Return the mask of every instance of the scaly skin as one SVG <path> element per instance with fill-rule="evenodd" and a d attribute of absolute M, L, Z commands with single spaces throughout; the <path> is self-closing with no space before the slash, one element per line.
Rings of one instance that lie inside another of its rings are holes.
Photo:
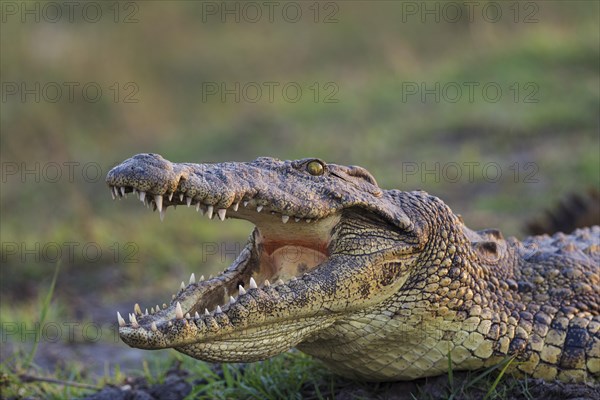
<path fill-rule="evenodd" d="M 331 369 L 344 376 L 372 381 L 406 380 L 446 373 L 449 353 L 455 370 L 471 370 L 496 364 L 513 355 L 518 362 L 510 364 L 514 372 L 548 380 L 597 381 L 600 376 L 600 227 L 580 229 L 569 235 L 537 236 L 523 240 L 504 239 L 498 230 L 472 231 L 439 199 L 421 191 L 382 190 L 367 171 L 359 167 L 346 167 L 315 160 L 283 161 L 264 157 L 248 163 L 176 164 L 153 154 L 139 154 L 111 170 L 106 179 L 115 197 L 132 191 L 163 214 L 170 205 L 193 205 L 212 218 L 243 218 L 257 225 L 237 260 L 218 277 L 196 282 L 192 275 L 191 282 L 179 291 L 172 303 L 143 314 L 137 303 L 128 323 L 119 315 L 120 337 L 130 346 L 147 349 L 172 348 L 198 359 L 222 362 L 249 362 L 268 358 L 295 347 L 324 361 Z"/>

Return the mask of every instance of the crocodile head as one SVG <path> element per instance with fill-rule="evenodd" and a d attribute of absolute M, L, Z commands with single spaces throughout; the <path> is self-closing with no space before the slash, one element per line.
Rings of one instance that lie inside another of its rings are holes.
<path fill-rule="evenodd" d="M 252 222 L 256 226 L 239 256 L 223 273 L 207 280 L 196 280 L 193 274 L 188 285 L 183 285 L 169 305 L 158 306 L 144 313 L 137 304 L 127 322 L 118 314 L 120 337 L 130 346 L 147 349 L 174 348 L 193 357 L 207 361 L 246 362 L 268 358 L 296 346 L 310 348 L 310 343 L 326 340 L 328 329 L 343 320 L 347 321 L 388 300 L 402 285 L 410 273 L 414 259 L 423 246 L 423 227 L 416 226 L 403 203 L 415 200 L 402 197 L 403 192 L 382 190 L 368 171 L 360 167 L 329 164 L 317 159 L 285 161 L 264 157 L 252 161 L 204 164 L 172 163 L 156 154 L 138 154 L 110 170 L 106 179 L 114 198 L 133 192 L 147 205 L 159 211 L 162 219 L 167 208 L 176 205 L 192 207 L 210 219 L 240 218 Z"/>

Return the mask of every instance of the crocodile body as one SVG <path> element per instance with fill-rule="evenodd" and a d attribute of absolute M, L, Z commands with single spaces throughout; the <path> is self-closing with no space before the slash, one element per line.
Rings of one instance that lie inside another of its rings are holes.
<path fill-rule="evenodd" d="M 137 303 L 127 322 L 118 314 L 120 337 L 130 346 L 147 349 L 173 348 L 198 359 L 221 362 L 249 362 L 268 358 L 294 347 L 317 358 L 343 376 L 371 381 L 407 380 L 447 373 L 449 354 L 455 370 L 471 370 L 496 364 L 513 355 L 517 361 L 510 366 L 513 372 L 549 380 L 594 382 L 600 378 L 600 226 L 578 229 L 572 233 L 506 239 L 497 230 L 471 231 L 443 201 L 422 191 L 382 190 L 368 171 L 360 167 L 329 164 L 317 159 L 282 161 L 264 157 L 251 162 L 208 164 L 172 163 L 155 154 L 140 154 L 123 162 L 108 173 L 107 182 L 115 198 L 133 191 L 147 205 L 159 210 L 162 218 L 168 205 L 189 205 L 212 219 L 241 218 L 252 222 L 256 226 L 236 261 L 222 273 L 208 280 L 196 280 L 194 274 L 170 303 L 143 313 Z"/>

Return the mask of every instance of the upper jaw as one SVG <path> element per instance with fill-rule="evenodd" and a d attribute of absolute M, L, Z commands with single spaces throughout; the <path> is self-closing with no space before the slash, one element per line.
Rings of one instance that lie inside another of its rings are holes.
<path fill-rule="evenodd" d="M 296 189 L 291 191 L 282 175 L 289 173 L 288 167 L 280 162 L 273 162 L 272 169 L 261 164 L 249 163 L 195 164 L 172 163 L 158 155 L 152 154 L 139 154 L 123 162 L 109 171 L 106 179 L 114 198 L 121 198 L 134 191 L 146 205 L 159 210 L 162 218 L 167 207 L 181 205 L 194 206 L 197 210 L 207 214 L 210 218 L 217 217 L 224 220 L 227 216 L 252 220 L 256 214 L 245 210 L 249 209 L 278 217 L 283 223 L 307 221 L 323 218 L 337 211 L 340 206 L 337 201 L 328 195 L 302 186 L 304 177 L 297 175 Z"/>

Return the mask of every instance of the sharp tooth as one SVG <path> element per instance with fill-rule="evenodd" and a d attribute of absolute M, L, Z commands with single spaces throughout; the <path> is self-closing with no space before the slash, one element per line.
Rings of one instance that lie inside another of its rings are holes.
<path fill-rule="evenodd" d="M 151 324 L 151 329 L 154 333 L 155 332 L 157 331 L 157 327 L 155 322 L 153 321 Z"/>
<path fill-rule="evenodd" d="M 138 303 L 137 302 L 134 306 L 134 312 L 139 315 L 142 315 L 141 307 L 140 307 Z"/>
<path fill-rule="evenodd" d="M 311 221 L 311 219 L 306 219 L 306 223 L 310 223 Z"/>
<path fill-rule="evenodd" d="M 246 294 L 246 290 L 244 289 L 242 285 L 239 285 L 238 289 L 239 291 L 239 295 L 243 295 Z"/>
<path fill-rule="evenodd" d="M 137 195 L 138 194 L 138 190 L 135 188 L 132 189 L 134 195 Z"/>
<path fill-rule="evenodd" d="M 168 197 L 169 201 L 171 201 L 173 196 L 174 192 L 171 192 Z"/>
<path fill-rule="evenodd" d="M 133 328 L 138 328 L 139 326 L 139 325 L 134 314 L 130 314 L 130 322 Z"/>
<path fill-rule="evenodd" d="M 184 290 L 185 288 L 186 287 L 184 282 L 182 281 L 180 286 L 180 290 Z"/>
<path fill-rule="evenodd" d="M 196 311 L 194 315 L 194 317 L 195 319 L 199 319 L 200 317 L 199 313 Z"/>
<path fill-rule="evenodd" d="M 243 201 L 243 206 L 246 207 L 248 206 L 249 202 L 250 201 Z"/>
<path fill-rule="evenodd" d="M 269 280 L 265 280 L 264 282 L 264 286 L 267 287 L 271 286 L 270 285 L 270 284 Z"/>
<path fill-rule="evenodd" d="M 172 294 L 172 299 L 173 301 L 176 297 L 176 295 L 174 294 Z"/>
<path fill-rule="evenodd" d="M 258 207 L 257 205 L 257 209 L 256 211 L 260 213 L 263 208 L 262 204 L 261 206 L 260 204 Z"/>
<path fill-rule="evenodd" d="M 120 187 L 120 191 L 122 196 L 125 197 L 126 197 L 125 187 Z"/>
<path fill-rule="evenodd" d="M 115 197 L 120 198 L 120 194 L 118 188 L 115 186 L 113 186 L 112 189 L 112 191 Z"/>
<path fill-rule="evenodd" d="M 232 209 L 237 212 L 239 208 L 239 202 L 238 202 L 234 204 Z"/>
<path fill-rule="evenodd" d="M 126 324 L 125 320 L 122 317 L 119 312 L 117 312 L 117 316 L 118 322 L 120 327 L 124 327 Z"/>
<path fill-rule="evenodd" d="M 200 281 L 204 281 L 205 279 L 204 275 L 201 275 L 200 280 Z"/>
<path fill-rule="evenodd" d="M 249 281 L 249 288 L 252 289 L 256 289 L 257 287 L 256 281 L 255 281 L 253 277 L 251 277 Z"/>
<path fill-rule="evenodd" d="M 171 327 L 173 325 L 171 321 L 168 321 L 168 326 Z"/>
<path fill-rule="evenodd" d="M 222 313 L 222 308 L 221 310 L 220 306 L 217 306 L 216 311 L 216 313 Z"/>
<path fill-rule="evenodd" d="M 146 193 L 144 191 L 140 191 L 139 194 L 139 198 L 141 202 L 145 203 Z"/>
<path fill-rule="evenodd" d="M 211 205 L 209 205 L 207 209 L 207 217 L 210 219 L 212 219 L 214 210 L 214 207 Z"/>
<path fill-rule="evenodd" d="M 188 197 L 190 196 L 186 197 L 186 203 L 187 207 L 190 207 L 193 199 L 191 198 L 193 197 Z"/>
<path fill-rule="evenodd" d="M 183 319 L 183 312 L 181 306 L 179 302 L 177 302 L 176 305 L 176 318 L 179 319 Z"/>
<path fill-rule="evenodd" d="M 184 194 L 182 193 L 180 193 L 179 198 L 180 202 L 182 202 L 184 197 Z"/>
<path fill-rule="evenodd" d="M 163 199 L 161 195 L 155 195 L 154 198 L 156 205 L 157 208 L 160 212 L 162 209 Z"/>
<path fill-rule="evenodd" d="M 111 193 L 112 200 L 115 200 L 116 199 L 113 189 L 112 191 L 112 187 L 110 191 Z"/>
<path fill-rule="evenodd" d="M 163 221 L 166 214 L 166 207 L 164 208 L 159 211 L 159 215 L 161 222 Z"/>
<path fill-rule="evenodd" d="M 281 279 L 279 279 L 276 281 L 276 285 L 283 285 L 284 283 L 285 282 Z"/>
<path fill-rule="evenodd" d="M 148 316 L 149 315 L 148 310 L 146 307 L 145 312 L 145 316 Z"/>
<path fill-rule="evenodd" d="M 155 307 L 151 307 L 150 311 L 152 315 L 153 314 L 155 313 L 154 308 Z"/>
<path fill-rule="evenodd" d="M 282 215 L 282 221 L 284 224 L 288 222 L 289 218 L 290 217 L 286 215 Z"/>
<path fill-rule="evenodd" d="M 191 314 L 190 316 L 189 312 L 185 314 L 185 318 L 188 319 L 192 318 L 191 317 Z"/>
<path fill-rule="evenodd" d="M 220 209 L 217 211 L 219 219 L 222 221 L 224 221 L 226 216 L 226 209 Z"/>
<path fill-rule="evenodd" d="M 196 282 L 195 274 L 193 273 L 192 273 L 189 280 L 189 284 L 192 284 Z"/>
<path fill-rule="evenodd" d="M 210 313 L 207 308 L 205 308 L 204 313 L 204 315 L 208 315 L 206 316 L 210 315 Z"/>
<path fill-rule="evenodd" d="M 229 300 L 231 304 L 235 303 L 235 299 L 232 295 L 231 297 L 230 295 Z"/>
<path fill-rule="evenodd" d="M 300 218 L 296 217 L 295 220 L 295 222 L 299 222 L 300 220 Z"/>
<path fill-rule="evenodd" d="M 166 303 L 163 303 L 162 308 L 164 309 L 168 308 L 167 307 Z"/>

